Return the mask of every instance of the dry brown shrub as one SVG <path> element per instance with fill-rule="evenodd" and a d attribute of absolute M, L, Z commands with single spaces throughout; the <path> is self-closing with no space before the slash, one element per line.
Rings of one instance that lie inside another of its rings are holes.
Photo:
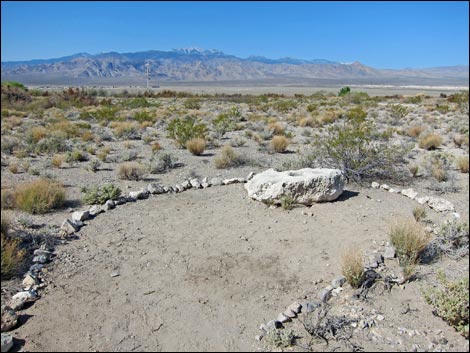
<path fill-rule="evenodd" d="M 359 249 L 354 247 L 346 250 L 342 253 L 341 260 L 341 267 L 342 273 L 345 277 L 348 283 L 354 288 L 359 288 L 363 281 L 364 269 L 362 258 L 362 255 Z"/>
<path fill-rule="evenodd" d="M 143 179 L 144 177 L 147 173 L 147 169 L 143 165 L 136 162 L 127 162 L 129 163 L 124 163 L 119 166 L 118 169 L 118 177 L 123 180 L 133 180 L 137 181 Z"/>
<path fill-rule="evenodd" d="M 206 145 L 206 141 L 202 138 L 193 138 L 186 142 L 186 146 L 189 151 L 194 155 L 199 156 L 204 152 Z"/>
<path fill-rule="evenodd" d="M 432 133 L 426 135 L 419 140 L 419 147 L 428 150 L 432 150 L 436 149 L 441 145 L 443 141 L 441 136 L 437 134 Z"/>
<path fill-rule="evenodd" d="M 274 136 L 272 140 L 271 141 L 271 146 L 275 152 L 280 153 L 281 153 L 285 152 L 289 144 L 289 140 L 284 136 Z"/>
<path fill-rule="evenodd" d="M 463 173 L 469 173 L 469 156 L 462 156 L 464 157 L 460 157 L 457 159 L 457 163 L 459 170 Z"/>
<path fill-rule="evenodd" d="M 408 135 L 408 136 L 416 138 L 420 136 L 420 134 L 424 131 L 425 127 L 422 125 L 414 125 L 409 128 L 407 133 Z"/>

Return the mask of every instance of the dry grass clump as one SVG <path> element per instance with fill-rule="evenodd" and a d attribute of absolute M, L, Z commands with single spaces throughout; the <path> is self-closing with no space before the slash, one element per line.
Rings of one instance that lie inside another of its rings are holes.
<path fill-rule="evenodd" d="M 414 125 L 409 128 L 407 132 L 408 136 L 416 138 L 419 137 L 424 130 L 426 128 L 422 125 Z"/>
<path fill-rule="evenodd" d="M 328 110 L 320 113 L 316 118 L 317 123 L 321 125 L 323 125 L 328 124 L 333 122 L 341 116 L 341 114 L 339 111 L 333 110 Z"/>
<path fill-rule="evenodd" d="M 389 236 L 392 244 L 396 251 L 400 264 L 406 268 L 406 266 L 411 266 L 417 263 L 420 255 L 429 242 L 430 238 L 429 234 L 425 232 L 423 226 L 414 220 L 407 220 L 403 221 L 399 221 L 392 225 Z"/>
<path fill-rule="evenodd" d="M 419 140 L 419 147 L 428 150 L 434 150 L 438 148 L 442 143 L 443 142 L 442 137 L 437 134 L 432 133 L 426 135 Z"/>
<path fill-rule="evenodd" d="M 284 134 L 285 129 L 282 125 L 281 123 L 277 122 L 272 122 L 268 124 L 268 128 L 271 132 L 272 130 L 273 135 L 280 135 Z"/>
<path fill-rule="evenodd" d="M 356 248 L 350 248 L 343 252 L 341 259 L 341 267 L 342 273 L 345 277 L 348 283 L 354 288 L 359 288 L 363 282 L 364 269 L 361 252 Z"/>
<path fill-rule="evenodd" d="M 62 185 L 56 182 L 44 179 L 34 181 L 25 183 L 17 186 L 14 192 L 14 205 L 18 208 L 26 212 L 34 214 L 42 214 L 54 209 L 60 208 L 63 204 L 65 200 L 65 190 Z"/>
<path fill-rule="evenodd" d="M 151 148 L 152 152 L 156 152 L 161 150 L 162 148 L 161 144 L 158 142 L 156 141 L 152 143 Z"/>
<path fill-rule="evenodd" d="M 82 133 L 81 138 L 84 142 L 88 142 L 89 141 L 94 140 L 95 136 L 94 135 L 91 131 L 87 130 Z"/>
<path fill-rule="evenodd" d="M 114 134 L 116 137 L 121 138 L 121 137 L 128 138 L 134 137 L 134 136 L 138 131 L 140 127 L 138 123 L 132 122 L 112 122 L 110 126 L 113 128 Z"/>
<path fill-rule="evenodd" d="M 440 166 L 436 166 L 432 168 L 431 173 L 432 175 L 438 182 L 442 182 L 447 180 L 447 174 L 445 170 Z"/>
<path fill-rule="evenodd" d="M 118 169 L 118 175 L 119 179 L 124 180 L 133 180 L 137 181 L 143 179 L 146 174 L 147 174 L 147 169 L 142 164 L 135 162 L 127 162 L 129 163 L 124 163 L 119 166 Z"/>
<path fill-rule="evenodd" d="M 416 177 L 418 175 L 419 167 L 418 165 L 414 164 L 409 166 L 408 167 L 408 168 L 413 177 Z"/>
<path fill-rule="evenodd" d="M 289 140 L 284 136 L 274 136 L 272 140 L 271 141 L 271 146 L 275 152 L 280 153 L 281 153 L 285 152 L 289 144 Z"/>
<path fill-rule="evenodd" d="M 63 164 L 65 159 L 64 155 L 58 154 L 57 154 L 53 156 L 52 161 L 52 165 L 57 168 L 61 168 Z"/>
<path fill-rule="evenodd" d="M 45 127 L 41 126 L 35 126 L 33 127 L 32 127 L 29 133 L 30 139 L 32 143 L 36 143 L 38 142 L 47 136 L 47 130 Z"/>
<path fill-rule="evenodd" d="M 466 135 L 467 136 L 459 134 L 453 136 L 453 141 L 456 146 L 460 148 L 463 145 L 469 145 L 469 137 L 470 136 Z"/>
<path fill-rule="evenodd" d="M 413 209 L 412 213 L 416 221 L 418 222 L 422 220 L 426 217 L 426 209 L 423 207 L 418 206 Z"/>
<path fill-rule="evenodd" d="M 1 278 L 9 278 L 15 274 L 20 267 L 24 258 L 25 252 L 24 250 L 19 248 L 19 241 L 15 240 L 8 236 L 8 231 L 10 227 L 10 224 L 7 218 L 2 213 L 1 218 Z"/>
<path fill-rule="evenodd" d="M 469 156 L 465 156 L 461 157 L 458 157 L 457 161 L 457 165 L 459 169 L 462 173 L 469 173 Z"/>
<path fill-rule="evenodd" d="M 206 142 L 205 139 L 201 138 L 193 138 L 186 142 L 186 146 L 189 151 L 194 155 L 199 156 L 204 152 L 206 146 Z"/>
<path fill-rule="evenodd" d="M 214 159 L 215 167 L 218 169 L 222 169 L 239 166 L 243 164 L 244 164 L 244 159 L 234 151 L 234 149 L 229 145 L 225 145 L 218 156 Z"/>
<path fill-rule="evenodd" d="M 305 117 L 298 120 L 298 126 L 303 127 L 314 127 L 315 125 L 315 120 L 311 117 Z"/>

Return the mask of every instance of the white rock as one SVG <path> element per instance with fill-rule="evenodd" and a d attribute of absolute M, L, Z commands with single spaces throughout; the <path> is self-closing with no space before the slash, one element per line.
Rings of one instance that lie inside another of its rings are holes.
<path fill-rule="evenodd" d="M 238 183 L 245 183 L 246 180 L 243 178 L 231 178 L 223 180 L 223 185 L 228 185 Z"/>
<path fill-rule="evenodd" d="M 403 189 L 401 192 L 401 194 L 413 200 L 417 197 L 418 193 L 411 188 L 407 189 Z"/>
<path fill-rule="evenodd" d="M 328 302 L 328 301 L 331 297 L 331 290 L 329 288 L 325 288 L 320 291 L 319 296 L 320 301 L 324 303 Z"/>
<path fill-rule="evenodd" d="M 15 311 L 11 308 L 9 306 L 3 305 L 2 304 L 1 311 L 1 331 L 3 332 L 11 330 L 17 323 L 17 315 Z"/>
<path fill-rule="evenodd" d="M 400 190 L 399 189 L 391 188 L 388 190 L 390 193 L 400 193 Z"/>
<path fill-rule="evenodd" d="M 452 203 L 444 199 L 437 197 L 435 197 L 431 196 L 433 197 L 428 197 L 427 204 L 432 208 L 439 212 L 441 212 L 454 211 L 454 207 Z"/>
<path fill-rule="evenodd" d="M 297 203 L 308 205 L 318 202 L 333 201 L 341 195 L 344 185 L 344 178 L 340 170 L 332 169 L 316 169 L 307 168 L 294 171 L 277 172 L 273 168 L 258 174 L 245 184 L 245 188 L 248 192 L 249 196 L 259 201 L 268 202 L 280 203 L 283 197 L 290 197 Z"/>
<path fill-rule="evenodd" d="M 428 196 L 424 196 L 426 197 L 416 198 L 416 200 L 417 202 L 422 205 L 426 203 L 428 203 L 426 202 L 430 199 L 429 198 Z"/>
<path fill-rule="evenodd" d="M 337 288 L 342 287 L 342 285 L 346 282 L 346 278 L 342 275 L 337 277 L 332 280 L 331 285 L 333 288 Z"/>
<path fill-rule="evenodd" d="M 91 216 L 95 216 L 103 212 L 105 212 L 105 210 L 101 207 L 97 205 L 90 206 L 89 213 Z"/>
<path fill-rule="evenodd" d="M 152 194 L 161 194 L 165 192 L 163 186 L 159 184 L 153 183 L 152 183 L 147 186 L 147 191 Z"/>
<path fill-rule="evenodd" d="M 461 217 L 460 213 L 455 212 L 451 214 L 455 217 L 454 218 L 458 219 L 462 218 Z"/>
<path fill-rule="evenodd" d="M 210 184 L 214 186 L 218 186 L 222 185 L 223 181 L 223 179 L 219 177 L 215 177 L 210 180 Z"/>
<path fill-rule="evenodd" d="M 148 197 L 148 191 L 147 191 L 142 188 L 136 191 L 132 192 L 129 193 L 129 198 L 136 199 L 142 199 Z"/>
<path fill-rule="evenodd" d="M 390 186 L 386 184 L 382 184 L 381 186 L 380 184 L 380 189 L 387 190 L 391 189 L 390 188 Z"/>
<path fill-rule="evenodd" d="M 15 311 L 22 308 L 24 304 L 28 302 L 34 301 L 38 298 L 35 292 L 31 290 L 27 290 L 27 291 L 18 292 L 18 293 L 14 295 L 10 301 L 9 306 Z"/>
<path fill-rule="evenodd" d="M 297 314 L 289 309 L 288 309 L 284 311 L 283 315 L 287 317 L 293 319 L 291 318 L 296 318 L 297 316 Z"/>
<path fill-rule="evenodd" d="M 292 320 L 288 317 L 282 313 L 281 312 L 278 316 L 276 321 L 278 321 L 282 323 L 284 323 Z"/>
<path fill-rule="evenodd" d="M 255 173 L 254 172 L 250 172 L 247 177 L 246 180 L 248 180 L 248 181 L 252 179 L 254 177 Z"/>
<path fill-rule="evenodd" d="M 27 290 L 36 285 L 40 283 L 39 282 L 38 279 L 30 274 L 27 274 L 25 278 L 23 279 L 22 283 L 25 289 L 27 289 Z"/>
<path fill-rule="evenodd" d="M 379 189 L 380 185 L 380 184 L 376 182 L 372 182 L 371 185 L 371 187 L 375 189 Z"/>
<path fill-rule="evenodd" d="M 70 235 L 74 233 L 80 229 L 73 223 L 73 222 L 68 219 L 65 219 L 62 224 L 60 230 L 66 234 L 66 235 Z"/>
<path fill-rule="evenodd" d="M 290 304 L 287 309 L 297 314 L 298 312 L 299 314 L 302 308 L 302 305 L 296 302 L 295 302 L 291 304 Z"/>
<path fill-rule="evenodd" d="M 190 180 L 190 183 L 193 188 L 198 188 L 196 189 L 202 188 L 202 186 L 198 179 L 196 178 Z"/>
<path fill-rule="evenodd" d="M 88 220 L 90 218 L 90 214 L 89 211 L 76 211 L 74 212 L 73 212 L 71 217 L 73 222 L 82 221 Z"/>
<path fill-rule="evenodd" d="M 13 346 L 13 338 L 11 335 L 3 333 L 1 333 L 1 352 L 8 352 Z"/>
<path fill-rule="evenodd" d="M 182 185 L 185 190 L 193 188 L 192 187 L 192 186 L 189 180 L 185 180 L 182 184 Z"/>
<path fill-rule="evenodd" d="M 104 205 L 104 208 L 106 208 L 106 210 L 110 210 L 115 208 L 115 202 L 112 200 L 107 200 Z"/>

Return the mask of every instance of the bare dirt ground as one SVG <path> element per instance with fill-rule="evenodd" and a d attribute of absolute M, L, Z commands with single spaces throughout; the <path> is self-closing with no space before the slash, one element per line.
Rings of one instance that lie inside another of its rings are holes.
<path fill-rule="evenodd" d="M 254 339 L 259 332 L 259 325 L 272 319 L 291 302 L 316 299 L 320 283 L 327 282 L 340 273 L 339 261 L 341 250 L 353 243 L 366 250 L 380 249 L 382 244 L 388 240 L 388 227 L 391 220 L 409 215 L 417 203 L 402 196 L 378 190 L 357 187 L 349 188 L 338 201 L 315 205 L 311 208 L 299 207 L 290 211 L 270 208 L 249 198 L 241 184 L 190 191 L 181 194 L 152 196 L 146 200 L 124 205 L 97 217 L 81 230 L 79 238 L 57 248 L 57 255 L 50 270 L 49 285 L 41 300 L 25 311 L 30 319 L 13 333 L 19 340 L 24 339 L 26 351 L 248 351 L 257 350 L 261 344 Z M 356 343 L 369 351 L 405 350 L 412 349 L 412 344 L 441 339 L 440 329 L 451 344 L 445 348 L 454 352 L 468 348 L 468 342 L 432 313 L 420 294 L 421 280 L 384 294 L 373 295 L 374 302 L 358 304 L 380 311 L 386 319 L 374 331 L 382 340 L 361 339 Z M 399 327 L 422 332 L 417 335 L 392 338 Z M 431 266 L 422 265 L 419 272 L 424 276 L 434 270 Z M 408 302 L 413 310 L 407 315 L 399 314 Z M 335 347 L 319 342 L 318 350 L 329 350 Z M 349 350 L 347 345 L 335 345 L 343 350 Z M 348 295 L 344 295 L 340 300 L 347 302 Z M 384 338 L 390 335 L 390 343 Z"/>

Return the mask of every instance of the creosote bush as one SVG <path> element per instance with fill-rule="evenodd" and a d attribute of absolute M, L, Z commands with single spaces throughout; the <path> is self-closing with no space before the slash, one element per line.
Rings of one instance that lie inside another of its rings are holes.
<path fill-rule="evenodd" d="M 16 207 L 26 212 L 34 214 L 41 214 L 61 207 L 65 200 L 65 191 L 62 185 L 56 182 L 44 179 L 34 181 L 25 183 L 17 186 L 14 192 L 14 203 Z"/>
<path fill-rule="evenodd" d="M 429 288 L 424 293 L 425 300 L 434 307 L 434 313 L 450 324 L 452 326 L 461 334 L 468 339 L 469 337 L 469 279 L 468 277 L 455 281 L 449 281 L 441 271 L 438 275 L 438 279 L 441 285 L 441 288 Z"/>
<path fill-rule="evenodd" d="M 341 259 L 341 267 L 342 273 L 345 277 L 348 283 L 354 288 L 359 288 L 363 281 L 364 273 L 364 269 L 361 252 L 356 248 L 350 248 L 343 252 Z"/>
<path fill-rule="evenodd" d="M 20 244 L 19 240 L 14 239 L 8 235 L 8 231 L 10 227 L 10 223 L 6 216 L 2 214 L 1 217 L 1 275 L 2 279 L 7 279 L 15 275 L 22 264 L 24 257 L 25 253 L 24 249 L 20 249 Z"/>
<path fill-rule="evenodd" d="M 461 157 L 458 157 L 457 160 L 457 165 L 459 169 L 462 173 L 469 173 L 469 156 L 465 156 Z"/>
<path fill-rule="evenodd" d="M 206 141 L 202 138 L 194 138 L 187 141 L 186 146 L 189 151 L 194 155 L 199 156 L 204 152 L 206 145 Z"/>
<path fill-rule="evenodd" d="M 168 133 L 168 137 L 174 139 L 178 146 L 185 148 L 187 141 L 193 138 L 204 138 L 207 131 L 207 128 L 205 124 L 201 122 L 198 122 L 196 118 L 191 116 L 188 116 L 184 118 L 176 118 L 172 120 L 169 124 L 167 128 Z"/>

